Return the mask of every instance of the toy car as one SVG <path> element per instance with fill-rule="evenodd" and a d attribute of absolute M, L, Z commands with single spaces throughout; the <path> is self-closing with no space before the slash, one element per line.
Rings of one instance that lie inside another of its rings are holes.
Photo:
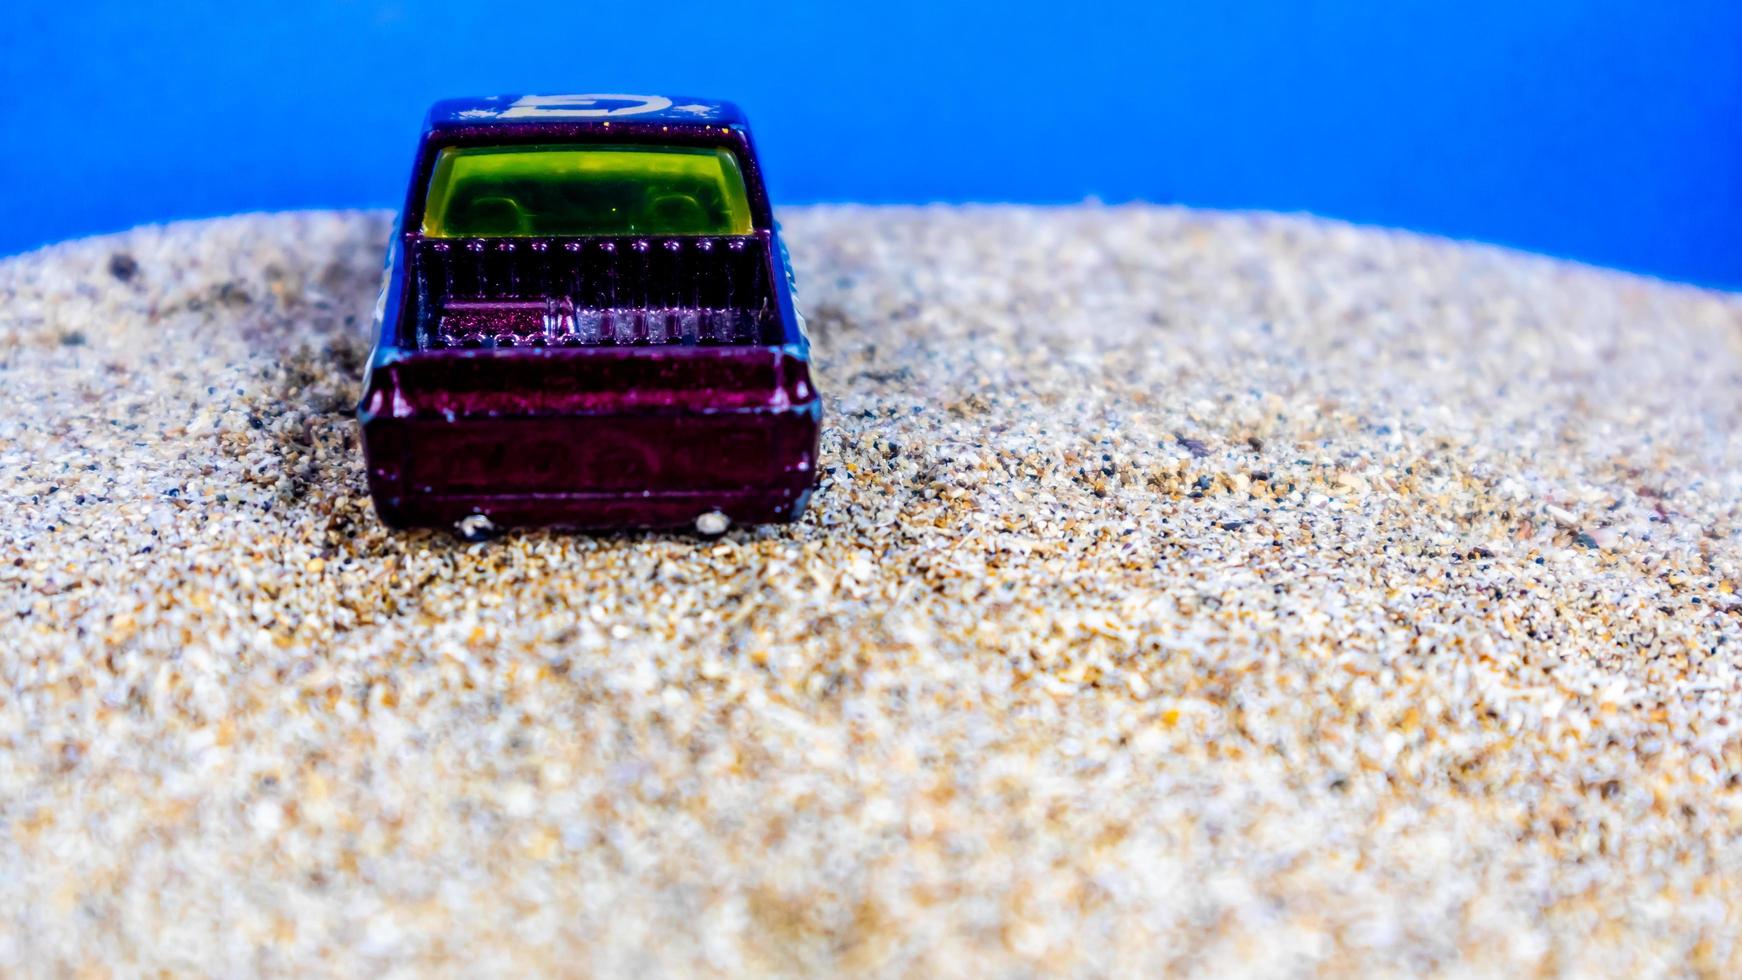
<path fill-rule="evenodd" d="M 370 488 L 380 517 L 392 527 L 454 526 L 469 536 L 517 525 L 599 528 L 694 526 L 716 534 L 733 522 L 787 522 L 801 515 L 814 484 L 821 411 L 787 257 L 779 238 L 745 118 L 730 103 L 649 95 L 500 96 L 437 102 L 425 122 L 408 192 L 388 253 L 372 353 L 358 410 Z"/>

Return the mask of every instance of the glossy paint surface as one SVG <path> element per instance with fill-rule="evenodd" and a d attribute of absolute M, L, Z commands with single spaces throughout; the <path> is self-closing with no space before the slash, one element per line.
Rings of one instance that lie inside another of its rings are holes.
<path fill-rule="evenodd" d="M 487 352 L 423 352 L 375 370 L 359 414 L 363 419 L 371 485 L 378 512 L 392 526 L 450 526 L 471 514 L 483 514 L 498 526 L 539 525 L 584 528 L 685 526 L 716 509 L 740 524 L 792 520 L 801 513 L 814 483 L 820 407 L 803 357 L 758 346 L 722 348 L 558 349 Z"/>

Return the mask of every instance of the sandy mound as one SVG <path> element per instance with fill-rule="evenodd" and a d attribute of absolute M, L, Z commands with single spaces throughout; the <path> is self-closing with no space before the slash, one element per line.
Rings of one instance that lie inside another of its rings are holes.
<path fill-rule="evenodd" d="M 351 417 L 387 222 L 379 214 L 247 216 L 74 243 L 0 263 L 0 971 L 38 973 L 62 964 L 233 973 L 387 968 L 812 971 L 1460 969 L 1621 973 L 1741 967 L 1742 739 L 1742 301 L 1493 249 L 1300 219 L 1149 209 L 826 209 L 786 215 L 829 402 L 821 488 L 803 525 L 735 531 L 726 539 L 523 535 L 471 546 L 438 534 L 387 535 L 372 517 Z"/>

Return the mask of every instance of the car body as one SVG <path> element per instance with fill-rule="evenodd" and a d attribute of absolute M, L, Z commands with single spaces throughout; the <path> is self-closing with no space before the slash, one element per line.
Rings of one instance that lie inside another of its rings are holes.
<path fill-rule="evenodd" d="M 801 515 L 814 484 L 821 408 L 787 261 L 745 118 L 730 103 L 655 95 L 492 96 L 438 102 L 425 121 L 408 192 L 389 249 L 371 357 L 359 409 L 369 484 L 380 517 L 391 526 L 631 528 L 690 525 L 715 533 L 729 523 L 789 521 Z"/>

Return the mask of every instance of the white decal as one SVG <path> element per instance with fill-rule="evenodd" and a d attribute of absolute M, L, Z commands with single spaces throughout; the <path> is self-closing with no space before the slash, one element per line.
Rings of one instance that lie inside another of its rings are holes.
<path fill-rule="evenodd" d="M 668 108 L 673 104 L 669 98 L 657 96 L 610 94 L 590 94 L 586 95 L 524 95 L 501 113 L 501 118 L 605 118 L 657 112 Z"/>

